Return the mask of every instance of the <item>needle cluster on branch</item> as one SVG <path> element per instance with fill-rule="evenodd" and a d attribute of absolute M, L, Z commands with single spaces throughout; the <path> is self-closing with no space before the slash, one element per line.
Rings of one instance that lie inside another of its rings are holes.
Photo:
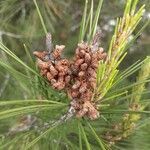
<path fill-rule="evenodd" d="M 96 74 L 99 63 L 100 60 L 104 60 L 106 57 L 106 53 L 103 52 L 103 48 L 90 44 L 84 42 L 80 42 L 75 50 L 75 54 L 72 60 L 65 59 L 61 57 L 62 55 L 62 51 L 63 51 L 65 47 L 64 45 L 59 45 L 61 46 L 56 45 L 54 50 L 51 53 L 47 51 L 35 51 L 34 54 L 37 58 L 37 64 L 40 70 L 41 75 L 47 79 L 52 87 L 57 90 L 65 90 L 72 101 L 71 102 L 71 106 L 73 106 L 76 111 L 76 116 L 79 117 L 87 116 L 91 119 L 96 119 L 99 115 L 96 105 L 92 99 L 93 94 L 96 87 Z"/>

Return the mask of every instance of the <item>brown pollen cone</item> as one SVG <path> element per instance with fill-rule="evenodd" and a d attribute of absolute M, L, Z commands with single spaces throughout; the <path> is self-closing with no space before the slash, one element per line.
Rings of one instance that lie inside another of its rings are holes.
<path fill-rule="evenodd" d="M 63 59 L 61 58 L 62 52 L 65 47 L 64 45 L 56 45 L 56 46 L 52 53 L 50 54 L 49 55 L 48 51 L 41 51 L 43 52 L 35 51 L 33 54 L 38 58 L 37 60 L 37 64 L 40 70 L 40 74 L 48 80 L 50 84 L 54 89 L 61 90 L 65 88 L 69 83 L 71 78 L 70 77 L 70 64 L 68 60 L 67 59 Z M 44 59 L 47 58 L 49 59 Z"/>
<path fill-rule="evenodd" d="M 80 117 L 87 116 L 91 119 L 95 119 L 98 118 L 99 114 L 98 110 L 97 110 L 96 106 L 92 100 L 93 93 L 95 88 L 96 88 L 96 72 L 98 67 L 99 61 L 105 59 L 106 55 L 107 54 L 103 52 L 103 48 L 98 48 L 97 50 L 93 51 L 92 46 L 91 46 L 86 43 L 79 43 L 77 48 L 75 52 L 75 55 L 71 64 L 72 74 L 72 78 L 73 84 L 70 89 L 70 94 L 71 92 L 72 99 L 75 99 L 76 107 L 76 113 L 77 117 Z"/>
<path fill-rule="evenodd" d="M 83 42 L 79 43 L 77 48 L 76 49 L 75 54 L 72 60 L 64 59 L 60 56 L 62 56 L 62 51 L 63 51 L 65 47 L 64 45 L 59 45 L 61 46 L 56 45 L 55 49 L 50 53 L 46 51 L 40 52 L 37 51 L 33 53 L 37 58 L 37 64 L 39 68 L 41 75 L 47 79 L 52 87 L 57 90 L 66 90 L 68 97 L 72 100 L 71 102 L 71 106 L 73 106 L 76 111 L 76 116 L 78 117 L 82 117 L 86 116 L 93 120 L 94 119 L 98 118 L 99 114 L 96 105 L 92 99 L 94 92 L 95 87 L 96 89 L 96 74 L 99 63 L 100 60 L 104 60 L 106 57 L 106 53 L 103 52 L 103 48 L 99 47 L 101 48 L 94 49 L 93 46 Z"/>

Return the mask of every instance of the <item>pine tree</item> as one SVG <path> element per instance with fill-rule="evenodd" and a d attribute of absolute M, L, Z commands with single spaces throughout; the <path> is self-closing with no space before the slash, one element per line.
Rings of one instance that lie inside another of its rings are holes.
<path fill-rule="evenodd" d="M 144 5 L 137 9 L 138 0 L 127 0 L 123 16 L 117 19 L 113 35 L 110 42 L 108 51 L 104 51 L 100 44 L 101 33 L 98 27 L 98 22 L 103 0 L 100 0 L 94 13 L 95 4 L 93 0 L 89 1 L 85 0 L 85 5 L 82 20 L 80 25 L 79 40 L 76 44 L 76 48 L 73 60 L 67 58 L 63 58 L 61 52 L 65 47 L 62 45 L 56 45 L 53 49 L 51 34 L 49 34 L 40 11 L 40 8 L 36 0 L 33 0 L 46 37 L 46 50 L 41 52 L 37 51 L 33 54 L 38 58 L 36 63 L 32 58 L 32 54 L 24 43 L 24 49 L 29 63 L 27 64 L 1 42 L 0 47 L 4 57 L 0 61 L 0 65 L 12 75 L 19 84 L 15 85 L 21 87 L 21 94 L 27 95 L 27 99 L 17 100 L 0 100 L 0 112 L 1 128 L 6 127 L 1 135 L 0 144 L 0 149 L 89 149 L 100 149 L 104 150 L 111 149 L 149 149 L 149 132 L 146 131 L 149 124 L 149 91 L 146 87 L 150 77 L 150 60 L 149 56 L 142 61 L 138 61 L 123 71 L 119 71 L 119 66 L 127 54 L 127 49 L 136 39 L 148 23 L 144 24 L 131 41 L 129 37 L 141 21 L 144 11 Z M 124 83 L 127 77 L 136 72 L 139 71 L 136 82 L 128 85 Z M 12 62 L 15 62 L 21 71 L 16 67 L 13 66 Z"/>

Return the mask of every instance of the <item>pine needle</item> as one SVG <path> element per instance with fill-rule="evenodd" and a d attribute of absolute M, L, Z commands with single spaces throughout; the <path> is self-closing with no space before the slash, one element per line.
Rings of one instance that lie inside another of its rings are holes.
<path fill-rule="evenodd" d="M 90 144 L 89 143 L 85 132 L 83 127 L 81 123 L 79 123 L 80 128 L 82 132 L 83 136 L 87 149 L 87 150 L 91 150 Z"/>
<path fill-rule="evenodd" d="M 103 142 L 102 141 L 96 133 L 92 126 L 91 126 L 89 122 L 86 121 L 92 132 L 95 138 L 99 144 L 102 150 L 106 150 L 104 144 L 103 146 Z"/>
<path fill-rule="evenodd" d="M 47 34 L 48 33 L 43 19 L 41 13 L 37 4 L 36 0 L 33 0 L 34 3 L 36 7 L 40 20 L 45 34 L 46 36 Z"/>

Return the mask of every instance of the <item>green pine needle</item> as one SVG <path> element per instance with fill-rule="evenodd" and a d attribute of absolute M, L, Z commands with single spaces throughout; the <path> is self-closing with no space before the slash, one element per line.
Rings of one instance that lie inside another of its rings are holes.
<path fill-rule="evenodd" d="M 47 33 L 48 33 L 43 19 L 41 13 L 37 4 L 36 0 L 33 0 L 34 3 L 36 7 L 37 11 L 38 14 L 43 28 L 45 35 L 47 35 Z"/>

